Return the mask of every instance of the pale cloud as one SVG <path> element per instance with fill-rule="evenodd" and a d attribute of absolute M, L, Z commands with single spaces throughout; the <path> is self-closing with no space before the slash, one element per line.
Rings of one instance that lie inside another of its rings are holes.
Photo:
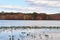
<path fill-rule="evenodd" d="M 0 11 L 5 11 L 5 12 L 26 12 L 27 14 L 29 12 L 31 13 L 31 12 L 39 12 L 40 13 L 42 12 L 42 13 L 48 13 L 48 12 L 56 12 L 55 10 L 57 10 L 54 7 L 60 7 L 60 1 L 57 1 L 55 0 L 55 1 L 54 0 L 53 1 L 52 0 L 25 0 L 25 2 L 27 2 L 27 4 L 29 4 L 30 5 L 25 7 L 24 6 L 17 6 L 15 5 L 14 7 L 13 5 L 0 5 L 0 8 L 2 8 L 3 10 L 0 10 Z M 46 7 L 47 5 L 48 7 Z M 51 8 L 52 6 L 53 8 Z M 50 6 L 50 9 L 49 6 Z M 52 13 L 49 13 L 52 14 Z M 32 6 L 33 5 L 33 6 Z M 42 5 L 43 5 L 43 6 Z M 45 7 L 46 7 L 46 8 Z"/>
<path fill-rule="evenodd" d="M 27 7 L 17 6 L 5 5 L 0 5 L 0 8 L 5 9 L 4 11 L 9 11 L 7 12 L 16 11 L 14 12 L 19 11 L 31 11 L 35 9 L 31 7 Z"/>
<path fill-rule="evenodd" d="M 27 7 L 17 6 L 5 5 L 0 5 L 0 8 L 2 8 L 2 10 L 0 10 L 1 13 L 1 11 L 8 12 L 18 12 L 29 13 L 35 12 L 40 13 L 45 13 L 49 14 L 50 13 L 46 12 L 44 7 L 30 7 L 32 6 Z M 51 12 L 50 14 L 52 14 Z"/>
<path fill-rule="evenodd" d="M 53 7 L 60 7 L 60 1 L 54 0 L 56 1 L 52 0 L 26 0 L 29 4 L 38 6 L 41 5 L 45 5 Z"/>
<path fill-rule="evenodd" d="M 5 10 L 0 10 L 0 11 L 11 12 L 27 12 L 25 13 L 32 12 L 43 12 L 41 10 L 44 8 L 40 7 L 27 7 L 17 6 L 5 5 L 0 5 L 0 9 L 1 8 Z"/>

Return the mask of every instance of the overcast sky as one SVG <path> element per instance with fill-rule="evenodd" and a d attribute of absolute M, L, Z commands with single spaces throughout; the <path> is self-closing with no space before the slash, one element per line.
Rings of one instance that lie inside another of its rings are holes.
<path fill-rule="evenodd" d="M 0 0 L 0 11 L 11 12 L 40 12 L 38 13 L 44 12 L 49 14 L 50 12 L 50 14 L 55 13 L 59 13 L 60 11 L 60 0 Z"/>

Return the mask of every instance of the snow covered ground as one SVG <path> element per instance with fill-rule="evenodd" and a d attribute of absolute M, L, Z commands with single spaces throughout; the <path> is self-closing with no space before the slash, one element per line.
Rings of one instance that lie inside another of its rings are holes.
<path fill-rule="evenodd" d="M 60 40 L 60 29 L 11 29 L 13 30 L 9 29 L 0 29 L 0 40 Z"/>

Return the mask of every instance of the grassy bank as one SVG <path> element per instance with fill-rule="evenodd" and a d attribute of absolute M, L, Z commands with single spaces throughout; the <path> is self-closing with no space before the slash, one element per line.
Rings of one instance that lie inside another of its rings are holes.
<path fill-rule="evenodd" d="M 31 28 L 36 29 L 42 29 L 46 28 L 51 29 L 60 29 L 60 26 L 48 26 L 50 27 L 46 26 L 1 26 L 0 29 L 5 28 L 5 29 L 8 28 L 22 28 L 27 29 L 25 28 L 33 29 Z"/>

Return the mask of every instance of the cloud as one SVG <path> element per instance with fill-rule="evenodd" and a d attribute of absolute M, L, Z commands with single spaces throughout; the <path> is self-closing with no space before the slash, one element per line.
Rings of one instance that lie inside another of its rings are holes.
<path fill-rule="evenodd" d="M 44 8 L 40 7 L 27 7 L 17 6 L 5 5 L 0 5 L 0 8 L 3 10 L 0 10 L 0 11 L 11 12 L 27 12 L 25 13 L 34 12 L 43 12 L 41 10 Z"/>
<path fill-rule="evenodd" d="M 26 2 L 27 2 L 31 5 L 39 6 L 44 5 L 54 7 L 60 7 L 60 1 L 54 0 L 56 1 L 52 0 L 26 0 Z"/>
<path fill-rule="evenodd" d="M 5 5 L 0 5 L 0 13 L 1 11 L 8 12 L 17 12 L 30 13 L 34 12 L 43 13 L 47 13 L 49 12 L 45 11 L 46 9 L 43 7 L 33 7 L 29 6 L 29 7 L 17 6 Z M 50 10 L 52 11 L 51 8 Z M 51 13 L 50 12 L 50 14 L 51 14 Z"/>
<path fill-rule="evenodd" d="M 60 12 L 60 11 L 57 10 L 56 7 L 59 9 L 58 7 L 60 7 L 60 1 L 52 0 L 25 0 L 25 2 L 26 2 L 30 5 L 23 7 L 25 6 L 20 5 L 22 6 L 18 6 L 14 5 L 16 6 L 10 5 L 0 5 L 0 9 L 3 9 L 1 10 L 0 11 L 11 12 L 24 12 L 26 13 L 31 12 L 29 13 L 33 12 L 37 12 L 42 13 L 40 12 L 46 13 L 51 12 L 49 13 L 55 12 L 53 13 L 58 12 Z M 26 3 L 25 5 L 27 5 Z"/>
<path fill-rule="evenodd" d="M 29 7 L 27 7 L 17 6 L 5 5 L 0 5 L 0 8 L 4 10 L 5 11 L 9 11 L 7 10 L 12 11 L 29 11 L 32 10 L 30 11 L 35 10 L 33 8 Z"/>

